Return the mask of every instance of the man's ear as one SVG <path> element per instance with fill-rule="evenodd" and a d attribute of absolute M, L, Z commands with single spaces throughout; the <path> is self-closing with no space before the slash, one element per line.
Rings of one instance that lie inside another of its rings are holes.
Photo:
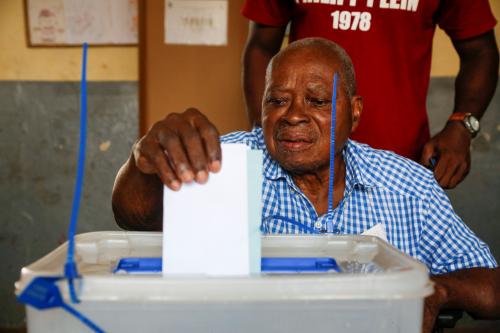
<path fill-rule="evenodd" d="M 363 103 L 362 96 L 356 95 L 351 98 L 352 122 L 352 126 L 351 131 L 352 133 L 358 126 L 360 121 L 361 113 L 362 115 Z"/>

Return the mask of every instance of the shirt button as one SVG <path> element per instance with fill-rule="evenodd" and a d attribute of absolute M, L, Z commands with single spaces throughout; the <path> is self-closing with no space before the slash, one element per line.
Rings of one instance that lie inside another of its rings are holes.
<path fill-rule="evenodd" d="M 320 221 L 316 221 L 318 222 L 315 222 L 314 226 L 316 227 L 314 228 L 320 229 L 322 227 L 322 223 Z"/>

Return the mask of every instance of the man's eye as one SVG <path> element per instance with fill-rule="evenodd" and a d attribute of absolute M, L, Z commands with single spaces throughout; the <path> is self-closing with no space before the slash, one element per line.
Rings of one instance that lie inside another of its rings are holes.
<path fill-rule="evenodd" d="M 270 104 L 278 106 L 282 106 L 286 104 L 287 100 L 284 98 L 277 98 L 269 97 L 266 101 L 267 104 Z"/>
<path fill-rule="evenodd" d="M 331 101 L 330 101 L 326 99 L 313 98 L 309 98 L 308 101 L 311 105 L 318 107 L 322 107 L 330 104 Z"/>

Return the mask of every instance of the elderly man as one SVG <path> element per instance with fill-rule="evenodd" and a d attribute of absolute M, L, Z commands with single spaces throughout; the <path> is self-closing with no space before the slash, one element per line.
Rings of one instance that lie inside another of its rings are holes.
<path fill-rule="evenodd" d="M 426 264 L 435 282 L 435 293 L 426 300 L 424 331 L 429 331 L 440 308 L 448 306 L 463 309 L 474 315 L 488 318 L 500 316 L 500 271 L 487 246 L 472 233 L 454 213 L 446 196 L 430 172 L 413 162 L 389 152 L 376 150 L 347 139 L 358 124 L 362 110 L 362 98 L 356 94 L 353 65 L 345 51 L 333 42 L 317 38 L 297 41 L 276 55 L 269 64 L 263 101 L 262 127 L 249 132 L 236 132 L 219 138 L 216 128 L 198 110 L 190 109 L 181 114 L 171 114 L 156 124 L 134 147 L 131 156 L 118 173 L 113 194 L 113 207 L 118 224 L 127 229 L 160 230 L 162 211 L 162 184 L 178 191 L 184 182 L 206 183 L 210 172 L 217 172 L 223 162 L 221 158 L 220 142 L 239 142 L 264 151 L 262 230 L 270 233 L 309 233 L 358 234 L 379 224 L 386 230 L 388 241 L 396 247 Z M 338 73 L 340 79 L 337 91 L 336 110 L 333 209 L 329 210 L 330 145 L 331 105 L 334 73 Z"/>

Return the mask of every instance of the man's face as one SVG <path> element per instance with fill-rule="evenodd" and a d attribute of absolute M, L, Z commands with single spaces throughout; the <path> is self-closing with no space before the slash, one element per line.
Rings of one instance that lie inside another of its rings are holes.
<path fill-rule="evenodd" d="M 292 50 L 284 55 L 274 63 L 265 89 L 263 101 L 262 125 L 266 144 L 271 156 L 286 170 L 293 174 L 313 173 L 329 167 L 331 112 L 331 105 L 334 71 L 338 71 L 339 65 L 337 57 L 329 60 L 319 50 L 311 49 Z M 361 100 L 358 95 L 349 100 L 339 75 L 337 87 L 337 110 L 335 136 L 335 150 L 336 154 L 341 151 L 348 137 L 357 124 L 361 107 Z M 351 101 L 355 107 L 351 109 Z"/>

